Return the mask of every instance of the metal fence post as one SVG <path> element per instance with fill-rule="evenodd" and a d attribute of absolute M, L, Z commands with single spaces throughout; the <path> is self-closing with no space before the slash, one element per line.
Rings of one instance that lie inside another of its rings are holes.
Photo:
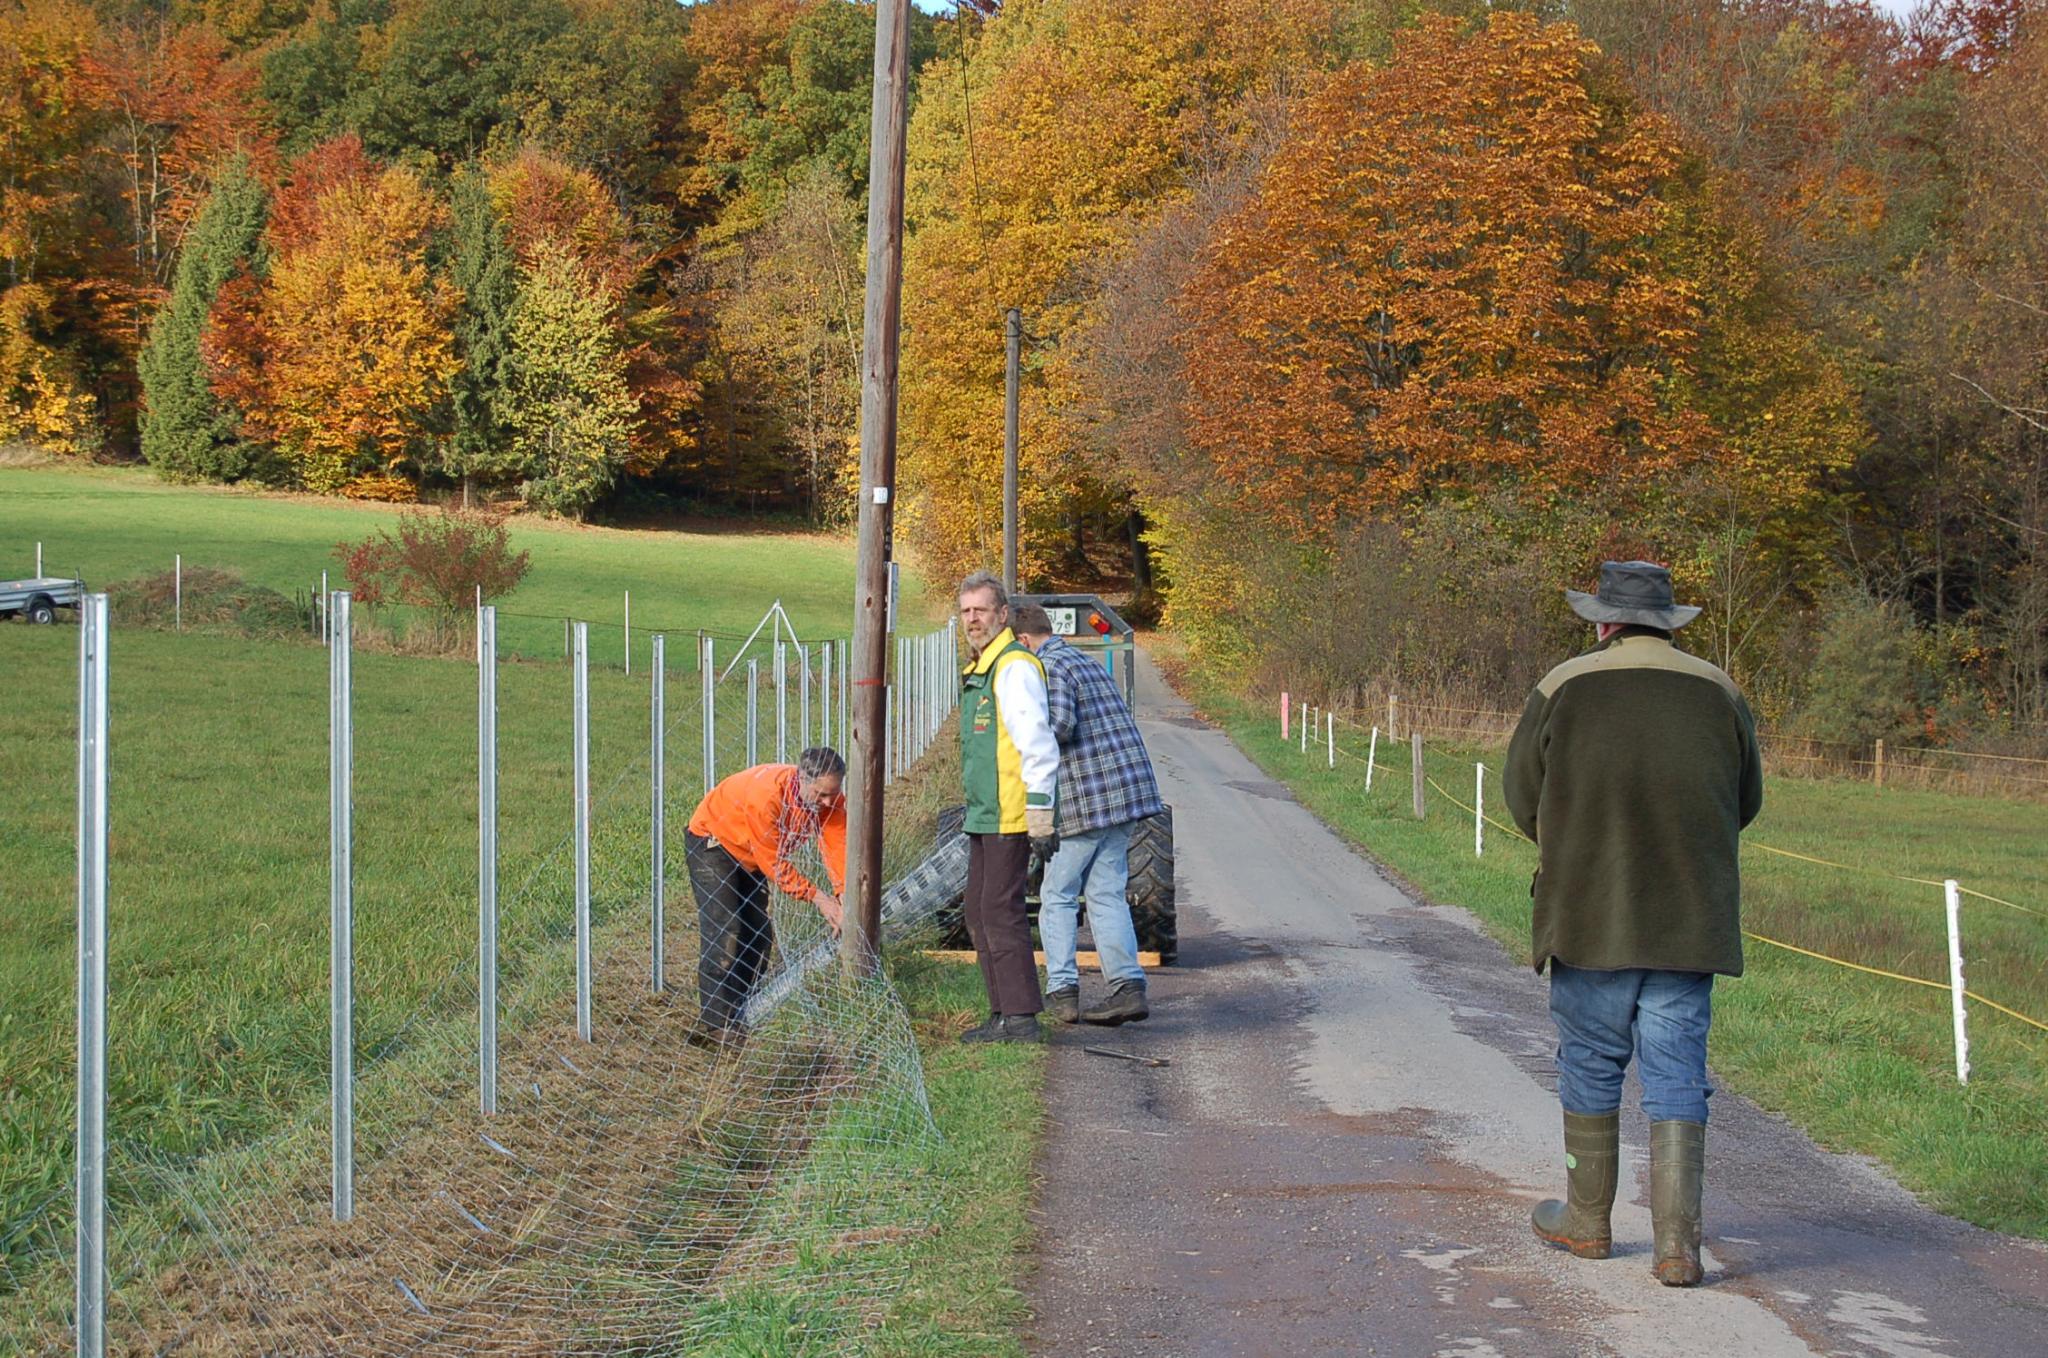
<path fill-rule="evenodd" d="M 174 554 L 174 630 L 182 631 L 182 554 Z"/>
<path fill-rule="evenodd" d="M 624 652 L 624 674 L 631 676 L 631 635 L 630 590 L 625 590 L 623 594 L 623 630 Z"/>
<path fill-rule="evenodd" d="M 819 744 L 831 747 L 833 741 L 832 702 L 833 687 L 832 676 L 833 644 L 829 641 L 821 643 L 820 662 L 821 668 L 820 682 L 822 703 Z"/>
<path fill-rule="evenodd" d="M 479 850 L 479 1083 L 480 1111 L 486 1116 L 497 1113 L 498 814 L 497 809 L 497 712 L 495 606 L 481 606 L 478 611 Z"/>
<path fill-rule="evenodd" d="M 809 647 L 802 643 L 798 643 L 796 649 L 799 662 L 799 692 L 800 696 L 799 713 L 800 748 L 809 748 L 811 744 L 812 715 L 811 710 L 811 672 Z"/>
<path fill-rule="evenodd" d="M 108 738 L 108 595 L 86 595 L 81 612 L 77 812 L 77 1107 L 75 1183 L 76 1221 L 75 1324 L 79 1355 L 101 1358 L 105 1350 L 106 1257 L 105 1240 L 106 997 Z"/>
<path fill-rule="evenodd" d="M 748 767 L 758 764 L 758 660 L 749 659 L 748 668 L 748 681 L 746 727 L 746 750 Z"/>
<path fill-rule="evenodd" d="M 773 684 L 776 708 L 776 757 L 778 763 L 788 762 L 788 725 L 786 667 L 787 654 L 784 642 L 776 641 L 772 652 L 774 669 Z"/>
<path fill-rule="evenodd" d="M 1943 882 L 1948 941 L 1956 1074 L 1959 1083 L 1968 1083 L 1970 1067 L 1965 1000 L 1966 996 L 1963 958 L 1960 935 L 1960 884 L 1952 878 Z"/>
<path fill-rule="evenodd" d="M 665 806 L 665 635 L 657 633 L 652 640 L 651 709 L 651 754 L 652 776 L 651 803 L 651 990 L 659 995 L 665 988 Z"/>
<path fill-rule="evenodd" d="M 592 1041 L 591 998 L 590 868 L 588 734 L 588 642 L 587 623 L 574 622 L 572 639 L 573 661 L 574 870 L 575 945 L 576 949 L 576 1016 L 578 1037 L 585 1042 Z"/>
<path fill-rule="evenodd" d="M 330 1038 L 332 1213 L 337 1222 L 349 1222 L 353 1215 L 353 1036 L 352 753 L 351 594 L 345 590 L 329 593 L 326 614 L 330 655 Z"/>
<path fill-rule="evenodd" d="M 715 751 L 716 703 L 715 638 L 700 635 L 701 723 L 701 762 L 704 790 L 708 793 L 716 784 L 716 758 Z"/>

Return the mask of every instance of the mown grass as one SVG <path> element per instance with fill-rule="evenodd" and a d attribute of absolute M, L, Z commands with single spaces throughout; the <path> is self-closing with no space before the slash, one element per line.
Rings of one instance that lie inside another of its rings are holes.
<path fill-rule="evenodd" d="M 1934 1207 L 1982 1225 L 2037 1238 L 2048 1233 L 2048 1034 L 1975 1003 L 1971 1007 L 1972 1075 L 1966 1087 L 1955 1080 L 1948 992 L 1868 975 L 1751 941 L 1743 977 L 1718 984 L 1710 1060 L 1728 1086 L 1789 1117 L 1827 1147 L 1873 1155 Z M 1766 937 L 1872 967 L 1947 984 L 1948 961 L 1942 890 L 1896 878 L 1959 878 L 1963 885 L 2038 911 L 2048 910 L 2048 807 L 1835 782 L 1771 779 L 1762 816 L 1745 837 L 1744 928 Z M 1340 759 L 1332 771 L 1324 747 L 1281 741 L 1276 714 L 1189 675 L 1190 696 L 1271 774 L 1285 781 L 1318 815 L 1435 900 L 1470 908 L 1514 958 L 1526 960 L 1533 846 L 1489 825 L 1484 857 L 1473 854 L 1474 763 L 1487 763 L 1488 811 L 1499 820 L 1500 752 L 1429 748 L 1425 820 L 1413 819 L 1407 743 L 1382 744 L 1372 792 L 1364 791 L 1366 732 L 1339 727 Z M 1968 988 L 2037 1019 L 2048 1019 L 2048 919 L 1968 897 L 1963 912 Z M 1767 853 L 1766 845 L 1847 865 L 1826 868 Z"/>
<path fill-rule="evenodd" d="M 589 620 L 593 663 L 622 663 L 624 593 L 631 590 L 636 667 L 645 663 L 653 631 L 746 633 L 777 596 L 803 635 L 844 635 L 852 601 L 853 549 L 851 538 L 817 533 L 682 532 L 588 527 L 522 516 L 512 521 L 513 543 L 533 556 L 527 581 L 501 602 L 500 651 L 559 657 L 563 648 L 563 616 Z M 37 541 L 43 544 L 46 573 L 77 574 L 93 587 L 170 569 L 177 553 L 187 568 L 218 567 L 288 594 L 316 591 L 322 570 L 331 571 L 333 588 L 343 587 L 333 550 L 337 542 L 360 540 L 394 522 L 395 507 L 164 483 L 143 469 L 0 468 L 0 579 L 31 574 Z M 913 617 L 921 597 L 916 581 L 905 579 L 905 604 Z"/>

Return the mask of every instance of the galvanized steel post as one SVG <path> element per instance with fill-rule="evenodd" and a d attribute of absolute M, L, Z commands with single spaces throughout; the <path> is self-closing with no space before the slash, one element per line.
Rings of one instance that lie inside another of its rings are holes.
<path fill-rule="evenodd" d="M 330 1040 L 332 1215 L 337 1222 L 349 1222 L 353 1215 L 353 1006 L 352 791 L 351 594 L 337 590 L 327 596 L 326 616 L 330 654 Z"/>
<path fill-rule="evenodd" d="M 788 750 L 787 746 L 788 728 L 786 665 L 787 654 L 785 644 L 778 640 L 774 645 L 772 656 L 774 668 L 773 682 L 776 708 L 776 758 L 778 763 L 788 762 Z"/>
<path fill-rule="evenodd" d="M 76 1228 L 75 1323 L 79 1355 L 101 1358 L 105 1350 L 106 1257 L 105 1234 L 106 999 L 108 740 L 108 595 L 88 594 L 82 601 L 78 709 L 77 861 L 77 1097 L 75 1186 Z"/>
<path fill-rule="evenodd" d="M 576 1017 L 578 1037 L 585 1042 L 592 1041 L 591 998 L 590 865 L 588 739 L 588 643 L 587 623 L 575 622 L 572 635 L 573 671 L 574 896 L 576 969 Z"/>
<path fill-rule="evenodd" d="M 657 633 L 652 640 L 651 711 L 651 990 L 659 995 L 665 988 L 665 657 L 665 635 Z"/>
<path fill-rule="evenodd" d="M 746 749 L 747 763 L 750 768 L 758 763 L 758 660 L 749 660 L 746 725 Z"/>
<path fill-rule="evenodd" d="M 479 1107 L 484 1116 L 497 1113 L 497 1028 L 498 898 L 497 723 L 495 606 L 480 606 L 478 612 L 479 865 Z"/>
<path fill-rule="evenodd" d="M 820 744 L 830 746 L 833 740 L 833 642 L 827 641 L 821 644 L 821 696 L 822 704 L 820 730 Z"/>
<path fill-rule="evenodd" d="M 701 762 L 704 790 L 708 793 L 716 784 L 716 697 L 715 638 L 702 635 L 700 648 L 701 708 Z"/>
<path fill-rule="evenodd" d="M 800 749 L 810 747 L 812 722 L 811 705 L 811 681 L 810 652 L 808 646 L 799 642 L 796 647 L 799 664 L 799 731 Z"/>

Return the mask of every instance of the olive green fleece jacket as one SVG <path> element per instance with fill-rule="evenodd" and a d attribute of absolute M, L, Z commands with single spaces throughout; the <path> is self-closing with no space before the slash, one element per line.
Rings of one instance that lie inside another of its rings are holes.
<path fill-rule="evenodd" d="M 1757 816 L 1762 800 L 1761 762 L 1751 712 L 1733 681 L 1715 665 L 1677 649 L 1665 634 L 1629 627 L 1599 647 L 1552 669 L 1529 696 L 1510 745 L 1504 778 L 1506 801 L 1517 824 L 1539 846 L 1539 867 L 1533 886 L 1533 965 L 1540 973 L 1553 960 L 1596 971 L 1635 968 L 1741 975 L 1739 832 Z"/>

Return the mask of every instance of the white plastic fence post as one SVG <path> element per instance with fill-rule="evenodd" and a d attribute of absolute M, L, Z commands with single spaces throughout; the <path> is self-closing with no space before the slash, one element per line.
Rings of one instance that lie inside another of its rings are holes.
<path fill-rule="evenodd" d="M 1365 790 L 1369 793 L 1372 787 L 1378 735 L 1378 728 L 1375 724 L 1371 731 L 1366 774 Z"/>
<path fill-rule="evenodd" d="M 330 644 L 332 629 L 332 611 L 333 597 L 330 592 L 328 572 L 323 570 L 321 576 L 320 596 L 321 600 L 320 610 L 321 636 L 323 645 Z"/>
<path fill-rule="evenodd" d="M 1485 765 L 1481 762 L 1475 764 L 1474 840 L 1475 844 L 1475 857 L 1483 856 L 1483 831 L 1484 825 L 1483 806 Z"/>
<path fill-rule="evenodd" d="M 1313 705 L 1304 704 L 1302 718 L 1299 724 L 1299 752 L 1305 755 L 1309 728 L 1313 723 Z"/>
<path fill-rule="evenodd" d="M 578 621 L 573 626 L 573 763 L 574 825 L 574 893 L 576 964 L 576 1013 L 578 1037 L 585 1042 L 592 1041 L 590 893 L 590 855 L 588 737 L 588 624 Z"/>
<path fill-rule="evenodd" d="M 36 545 L 36 559 L 35 574 L 37 578 L 41 578 L 43 574 L 43 544 L 39 540 Z"/>
<path fill-rule="evenodd" d="M 1288 739 L 1290 735 L 1290 696 L 1288 692 L 1283 690 L 1280 696 L 1280 716 L 1281 736 L 1283 741 Z"/>
<path fill-rule="evenodd" d="M 174 630 L 182 631 L 182 554 L 174 554 Z"/>
<path fill-rule="evenodd" d="M 350 594 L 342 590 L 326 596 L 330 654 L 330 1071 L 332 1190 L 332 1215 L 337 1222 L 349 1222 L 353 1215 L 353 1069 L 352 730 Z"/>
<path fill-rule="evenodd" d="M 631 672 L 631 650 L 630 589 L 622 592 L 624 597 L 623 611 L 624 673 L 629 676 Z"/>
<path fill-rule="evenodd" d="M 478 608 L 479 723 L 479 1087 L 481 1112 L 486 1116 L 497 1112 L 497 1067 L 498 855 L 495 606 Z"/>
<path fill-rule="evenodd" d="M 75 1320 L 78 1353 L 85 1358 L 101 1358 L 105 1350 L 106 1257 L 105 1244 L 106 997 L 108 734 L 108 595 L 92 593 L 82 602 L 78 711 L 77 860 L 77 1064 L 75 1168 L 76 1263 Z"/>
<path fill-rule="evenodd" d="M 1970 1069 L 1966 1021 L 1964 968 L 1960 932 L 1960 884 L 1952 878 L 1944 881 L 1950 972 L 1950 981 L 1957 1076 L 1959 1083 L 1967 1083 Z"/>
<path fill-rule="evenodd" d="M 1326 713 L 1327 761 L 1327 767 L 1335 769 L 1334 724 L 1334 712 Z"/>
<path fill-rule="evenodd" d="M 652 639 L 651 679 L 651 990 L 658 995 L 665 987 L 665 636 L 657 632 Z"/>

